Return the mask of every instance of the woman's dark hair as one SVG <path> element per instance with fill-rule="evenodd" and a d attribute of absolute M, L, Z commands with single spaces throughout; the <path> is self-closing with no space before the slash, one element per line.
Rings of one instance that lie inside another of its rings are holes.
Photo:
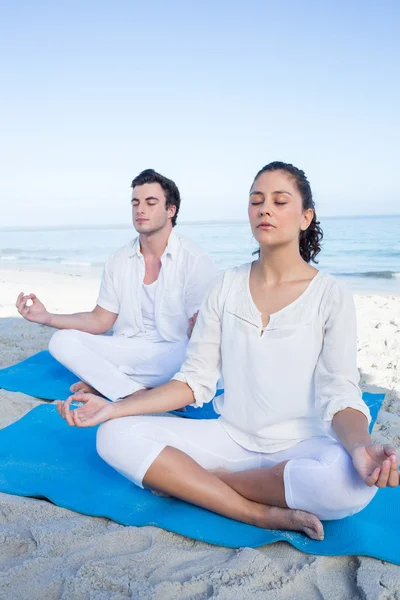
<path fill-rule="evenodd" d="M 166 198 L 166 209 L 173 205 L 177 208 L 175 214 L 171 219 L 173 228 L 176 224 L 176 223 L 181 201 L 179 189 L 174 182 L 152 169 L 146 169 L 133 179 L 131 186 L 131 188 L 149 183 L 158 183 L 164 191 Z"/>
<path fill-rule="evenodd" d="M 310 184 L 304 172 L 291 164 L 277 161 L 268 164 L 261 169 L 254 178 L 253 185 L 260 175 L 266 172 L 275 171 L 283 171 L 293 179 L 298 190 L 302 198 L 303 204 L 303 210 L 311 208 L 314 212 L 312 220 L 308 228 L 304 231 L 300 231 L 299 242 L 299 246 L 300 254 L 304 261 L 318 263 L 316 257 L 321 250 L 321 243 L 323 236 L 323 232 L 321 228 L 315 212 L 315 204 L 312 195 Z M 259 253 L 259 250 L 255 253 Z"/>

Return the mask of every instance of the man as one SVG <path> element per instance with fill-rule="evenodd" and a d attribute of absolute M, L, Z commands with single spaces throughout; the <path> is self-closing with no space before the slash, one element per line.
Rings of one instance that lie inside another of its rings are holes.
<path fill-rule="evenodd" d="M 144 388 L 152 388 L 166 382 L 178 371 L 184 359 L 188 338 L 199 307 L 215 271 L 213 263 L 206 253 L 190 240 L 177 236 L 174 230 L 180 205 L 180 193 L 175 183 L 153 170 L 149 169 L 139 174 L 132 182 L 132 208 L 133 224 L 139 236 L 113 254 L 106 263 L 96 307 L 90 312 L 67 315 L 50 314 L 34 294 L 19 294 L 16 305 L 21 315 L 28 320 L 60 329 L 50 340 L 49 351 L 61 363 L 82 380 L 70 388 L 72 392 L 96 390 L 105 397 L 115 401 Z M 100 335 L 109 331 L 113 327 L 113 336 Z"/>

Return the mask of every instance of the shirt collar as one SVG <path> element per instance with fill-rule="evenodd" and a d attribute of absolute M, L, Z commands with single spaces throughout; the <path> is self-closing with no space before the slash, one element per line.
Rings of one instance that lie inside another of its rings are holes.
<path fill-rule="evenodd" d="M 168 255 L 174 260 L 177 256 L 180 245 L 180 241 L 178 236 L 173 230 L 169 237 L 167 246 L 162 256 L 166 256 Z M 143 256 L 140 250 L 139 235 L 131 242 L 131 248 L 129 253 L 129 257 L 138 256 Z"/>

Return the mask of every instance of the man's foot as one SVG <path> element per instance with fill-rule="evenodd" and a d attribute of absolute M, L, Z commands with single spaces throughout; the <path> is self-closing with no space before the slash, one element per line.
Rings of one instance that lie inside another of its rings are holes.
<path fill-rule="evenodd" d="M 85 382 L 83 381 L 79 381 L 71 386 L 70 389 L 71 393 L 92 393 L 99 396 L 102 396 L 97 390 Z"/>
<path fill-rule="evenodd" d="M 266 529 L 283 529 L 302 532 L 312 539 L 320 541 L 324 540 L 324 533 L 323 526 L 320 520 L 314 515 L 305 511 L 294 509 L 289 509 L 277 507 L 264 506 L 265 511 L 260 523 L 257 523 L 257 525 Z"/>

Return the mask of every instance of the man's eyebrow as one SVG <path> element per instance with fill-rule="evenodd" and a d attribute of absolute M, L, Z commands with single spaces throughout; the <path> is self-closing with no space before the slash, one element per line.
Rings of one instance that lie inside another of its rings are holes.
<path fill-rule="evenodd" d="M 145 201 L 154 200 L 159 201 L 159 198 L 153 196 L 149 196 L 145 198 Z M 133 197 L 131 201 L 134 202 L 134 201 L 139 202 L 140 202 L 140 199 L 135 197 Z"/>
<path fill-rule="evenodd" d="M 264 196 L 263 192 L 255 190 L 251 192 L 250 195 L 250 196 L 254 195 L 258 195 L 264 197 Z"/>

